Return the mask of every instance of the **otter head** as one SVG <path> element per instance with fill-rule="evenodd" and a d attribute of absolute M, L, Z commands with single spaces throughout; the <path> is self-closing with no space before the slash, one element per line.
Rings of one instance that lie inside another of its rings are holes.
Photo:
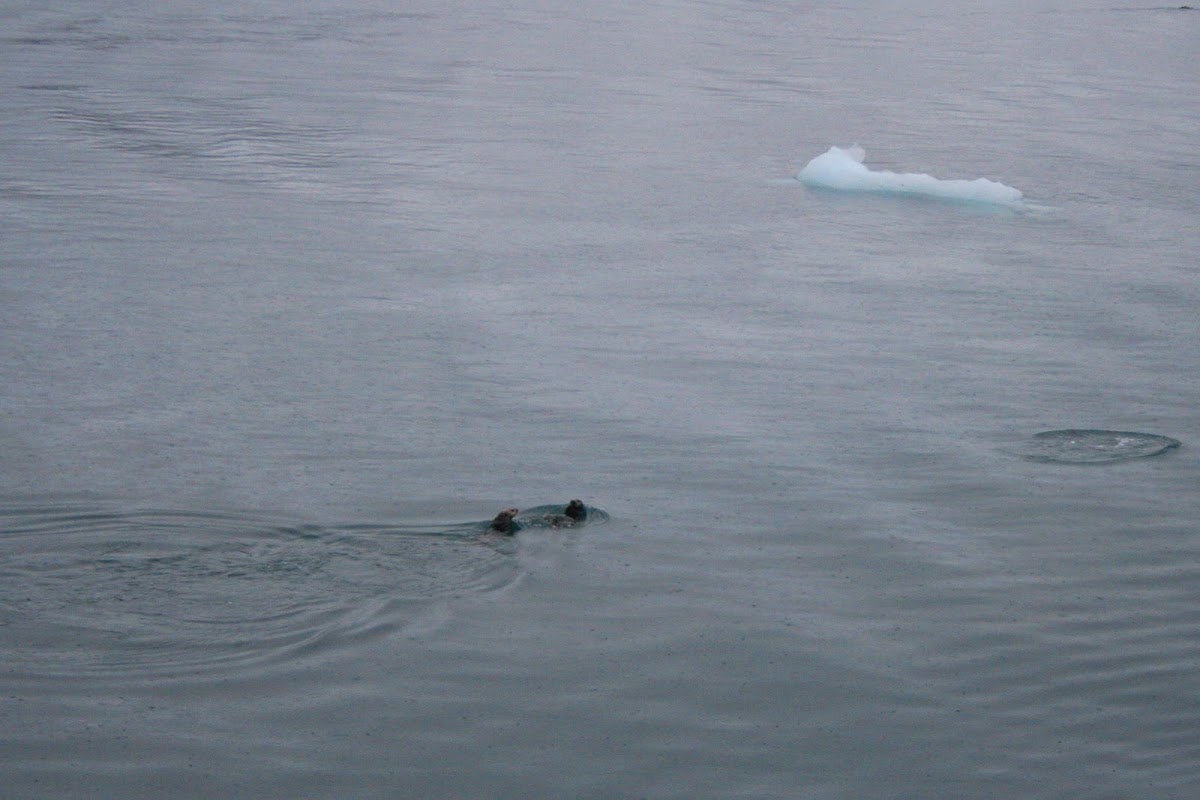
<path fill-rule="evenodd" d="M 565 515 L 573 520 L 578 521 L 584 519 L 586 515 L 586 508 L 581 500 L 573 499 L 567 505 L 565 511 Z"/>
<path fill-rule="evenodd" d="M 517 508 L 509 508 L 498 513 L 491 523 L 490 528 L 491 530 L 511 535 L 516 532 L 516 526 L 513 521 L 514 517 L 520 512 Z"/>

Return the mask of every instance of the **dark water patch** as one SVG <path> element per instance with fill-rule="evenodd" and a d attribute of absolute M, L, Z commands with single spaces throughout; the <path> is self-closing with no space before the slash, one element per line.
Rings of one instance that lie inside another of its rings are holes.
<path fill-rule="evenodd" d="M 1099 464 L 1147 457 L 1157 455 L 1180 446 L 1179 440 L 1160 435 L 1136 432 L 1089 429 L 1065 429 L 1036 433 L 1030 441 L 1016 452 L 1032 461 L 1075 464 Z"/>
<path fill-rule="evenodd" d="M 51 111 L 51 120 L 69 129 L 85 141 L 125 154 L 164 160 L 203 179 L 262 185 L 306 187 L 323 182 L 315 173 L 331 171 L 345 161 L 344 141 L 348 132 L 342 128 L 307 125 L 293 120 L 282 121 L 247 101 L 218 100 L 195 98 L 164 106 L 140 106 L 134 103 L 117 104 L 101 93 L 75 95 L 64 92 L 62 106 Z"/>
<path fill-rule="evenodd" d="M 38 31 L 13 34 L 0 38 L 0 42 L 18 46 L 41 47 L 64 47 L 95 51 L 109 51 L 124 47 L 136 41 L 134 36 L 102 29 L 104 22 L 98 18 L 70 20 Z"/>
<path fill-rule="evenodd" d="M 434 600 L 497 589 L 513 581 L 519 569 L 510 552 L 482 541 L 475 525 L 410 528 L 391 526 L 326 527 L 259 515 L 152 510 L 133 512 L 85 506 L 31 506 L 0 509 L 0 645 L 7 654 L 5 669 L 9 675 L 29 677 L 88 674 L 97 678 L 200 674 L 291 658 L 298 653 L 327 649 L 355 636 L 404 624 Z"/>
<path fill-rule="evenodd" d="M 41 83 L 37 84 L 32 84 L 22 85 L 20 88 L 30 91 L 63 92 L 82 91 L 85 87 L 81 84 L 56 83 Z"/>
<path fill-rule="evenodd" d="M 8 44 L 33 47 L 65 45 L 94 50 L 113 50 L 132 41 L 129 37 L 113 36 L 76 37 L 72 36 L 48 36 L 31 35 L 7 37 L 1 41 Z"/>

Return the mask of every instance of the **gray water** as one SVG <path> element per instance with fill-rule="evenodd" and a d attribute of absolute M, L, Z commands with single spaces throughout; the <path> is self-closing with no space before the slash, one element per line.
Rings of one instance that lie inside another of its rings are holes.
<path fill-rule="evenodd" d="M 520 797 L 633 798 L 1194 798 L 1200 789 L 1200 541 L 1199 442 L 1200 11 L 1096 2 L 790 2 L 88 3 L 66 8 L 17 0 L 0 8 L 0 701 L 4 798 Z M 1023 208 L 811 189 L 794 179 L 809 158 L 857 142 L 875 169 L 1004 182 L 1026 194 Z M 1026 457 L 1037 432 L 1089 429 L 1157 434 L 1183 443 L 1156 456 L 1080 465 Z M 501 507 L 559 506 L 575 496 L 597 509 L 582 528 L 530 527 L 511 539 L 482 531 Z"/>

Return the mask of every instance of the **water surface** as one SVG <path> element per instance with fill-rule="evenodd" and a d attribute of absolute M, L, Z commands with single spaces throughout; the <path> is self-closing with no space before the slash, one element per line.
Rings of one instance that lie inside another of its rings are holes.
<path fill-rule="evenodd" d="M 81 10 L 18 2 L 0 12 L 0 213 L 5 221 L 0 269 L 0 692 L 6 712 L 2 749 L 6 797 L 248 797 L 1193 798 L 1200 783 L 1198 676 L 1197 253 L 1198 12 L 1092 3 L 913 3 L 387 4 L 356 0 L 307 6 L 111 2 Z M 794 176 L 816 155 L 859 143 L 874 170 L 1004 183 L 1036 210 L 804 187 Z M 1142 431 L 1183 442 L 1162 455 L 1088 466 L 1028 460 L 1016 444 L 1056 430 Z M 503 542 L 480 534 L 499 508 L 561 505 L 574 496 L 605 512 L 604 525 L 529 530 Z"/>

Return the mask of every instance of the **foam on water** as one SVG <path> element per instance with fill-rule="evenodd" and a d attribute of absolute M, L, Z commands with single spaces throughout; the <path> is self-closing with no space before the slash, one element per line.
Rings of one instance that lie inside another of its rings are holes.
<path fill-rule="evenodd" d="M 846 149 L 835 147 L 811 160 L 799 173 L 798 178 L 805 185 L 838 190 L 910 195 L 1014 207 L 1022 205 L 1023 193 L 1002 183 L 982 178 L 972 180 L 956 179 L 941 179 L 925 174 L 870 170 L 864 164 L 865 150 L 857 145 Z"/>

